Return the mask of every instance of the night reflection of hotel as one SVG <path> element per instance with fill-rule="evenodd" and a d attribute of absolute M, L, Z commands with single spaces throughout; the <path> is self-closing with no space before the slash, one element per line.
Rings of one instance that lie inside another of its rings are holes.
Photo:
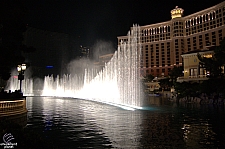
<path fill-rule="evenodd" d="M 203 50 L 205 46 L 212 45 L 218 46 L 220 42 L 225 36 L 225 1 L 214 6 L 190 15 L 183 17 L 182 18 L 184 10 L 176 6 L 175 9 L 171 10 L 171 15 L 172 19 L 168 21 L 150 25 L 140 26 L 141 32 L 140 42 L 142 45 L 142 67 L 144 75 L 151 74 L 155 76 L 159 76 L 163 75 L 167 76 L 169 71 L 175 66 L 182 65 L 182 59 L 181 55 L 186 52 L 197 50 Z M 122 42 L 127 40 L 127 36 L 119 36 L 118 39 L 118 45 Z"/>

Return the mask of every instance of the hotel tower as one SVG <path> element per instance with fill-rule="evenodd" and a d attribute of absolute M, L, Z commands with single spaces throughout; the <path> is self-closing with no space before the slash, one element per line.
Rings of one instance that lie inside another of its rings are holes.
<path fill-rule="evenodd" d="M 183 61 L 181 55 L 186 52 L 197 50 L 204 50 L 206 46 L 210 46 L 213 45 L 218 46 L 220 42 L 225 36 L 225 1 L 214 6 L 190 15 L 182 17 L 184 10 L 176 6 L 171 12 L 171 20 L 155 24 L 140 26 L 141 33 L 140 38 L 140 42 L 142 46 L 142 50 L 141 71 L 143 76 L 150 74 L 154 76 L 167 76 L 170 70 L 175 66 L 181 66 Z M 118 44 L 127 41 L 127 36 L 118 36 Z"/>

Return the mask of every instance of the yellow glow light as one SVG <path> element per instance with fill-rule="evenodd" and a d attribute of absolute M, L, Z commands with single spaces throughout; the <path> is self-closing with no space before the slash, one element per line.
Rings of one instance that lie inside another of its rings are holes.
<path fill-rule="evenodd" d="M 212 58 L 212 54 L 206 54 L 208 55 L 204 55 L 203 57 L 208 58 Z"/>

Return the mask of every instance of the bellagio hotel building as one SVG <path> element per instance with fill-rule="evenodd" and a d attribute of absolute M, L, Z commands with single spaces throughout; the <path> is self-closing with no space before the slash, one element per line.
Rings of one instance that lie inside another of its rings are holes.
<path fill-rule="evenodd" d="M 140 26 L 141 33 L 140 38 L 140 42 L 142 46 L 141 72 L 143 76 L 150 74 L 154 76 L 167 76 L 170 70 L 175 66 L 181 66 L 183 61 L 181 55 L 186 52 L 197 50 L 205 50 L 205 46 L 211 46 L 213 45 L 218 46 L 220 42 L 225 36 L 225 1 L 214 6 L 190 15 L 183 17 L 184 9 L 177 7 L 171 11 L 171 20 L 165 22 L 143 26 Z M 118 37 L 118 44 L 127 40 L 127 35 Z"/>

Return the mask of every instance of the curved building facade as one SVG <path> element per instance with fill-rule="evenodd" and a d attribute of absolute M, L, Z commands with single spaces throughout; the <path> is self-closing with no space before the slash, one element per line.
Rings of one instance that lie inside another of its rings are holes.
<path fill-rule="evenodd" d="M 190 15 L 183 17 L 184 10 L 176 6 L 175 9 L 171 10 L 171 20 L 165 22 L 143 26 L 140 26 L 141 33 L 139 42 L 142 44 L 142 55 L 141 68 L 143 76 L 150 74 L 157 76 L 167 76 L 169 72 L 174 66 L 178 66 L 182 65 L 182 59 L 181 55 L 186 52 L 197 50 L 204 50 L 205 46 L 213 45 L 218 46 L 220 42 L 225 36 L 225 1 L 214 6 Z M 118 44 L 127 40 L 127 35 L 118 37 Z"/>

